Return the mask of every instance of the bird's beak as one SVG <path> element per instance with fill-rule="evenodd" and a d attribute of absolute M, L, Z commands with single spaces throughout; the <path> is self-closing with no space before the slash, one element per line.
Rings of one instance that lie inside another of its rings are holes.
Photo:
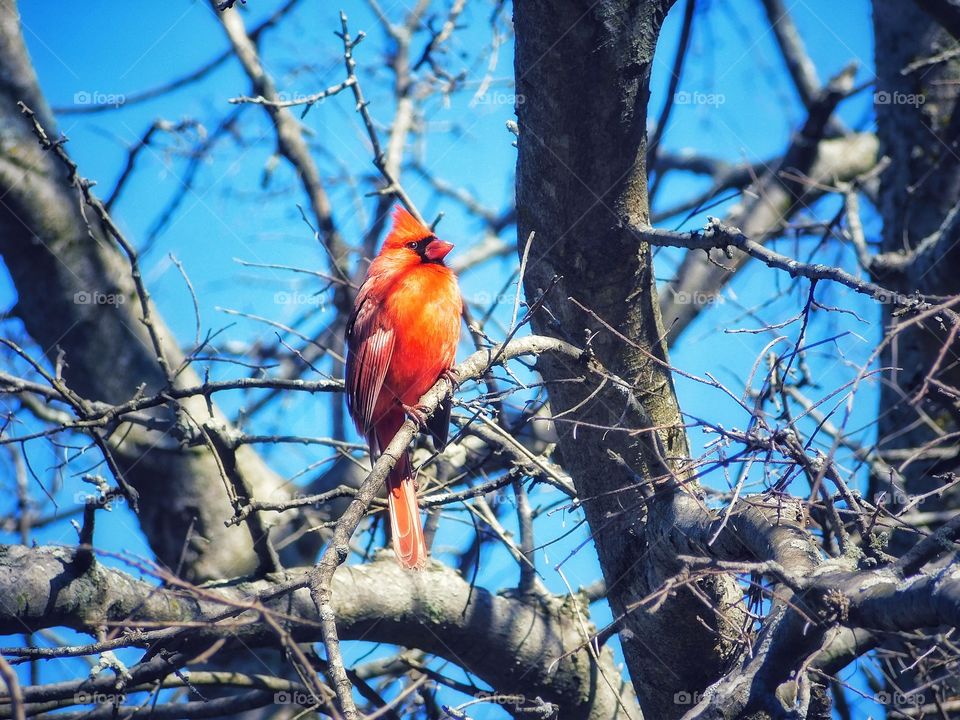
<path fill-rule="evenodd" d="M 424 251 L 424 256 L 431 261 L 441 261 L 455 246 L 451 243 L 436 239 L 428 243 Z"/>

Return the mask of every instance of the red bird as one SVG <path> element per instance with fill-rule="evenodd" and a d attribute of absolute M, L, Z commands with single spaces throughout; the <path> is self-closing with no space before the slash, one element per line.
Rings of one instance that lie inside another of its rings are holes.
<path fill-rule="evenodd" d="M 455 274 L 442 261 L 454 246 L 437 238 L 431 230 L 398 205 L 393 214 L 393 226 L 360 289 L 347 328 L 346 390 L 348 407 L 359 432 L 365 435 L 373 461 L 389 444 L 409 414 L 424 426 L 422 410 L 417 406 L 420 397 L 453 367 L 460 331 L 461 297 Z M 408 451 L 403 453 L 387 477 L 388 499 L 394 549 L 402 566 L 415 569 L 423 568 L 427 556 Z M 440 448 L 446 443 L 451 405 L 448 398 L 426 423 Z"/>

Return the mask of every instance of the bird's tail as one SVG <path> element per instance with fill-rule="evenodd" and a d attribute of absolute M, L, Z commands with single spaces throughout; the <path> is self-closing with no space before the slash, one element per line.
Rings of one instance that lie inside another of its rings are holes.
<path fill-rule="evenodd" d="M 388 502 L 393 546 L 399 562 L 404 568 L 422 570 L 426 564 L 427 552 L 417 500 L 417 492 L 408 451 L 404 451 L 388 475 L 387 480 Z M 398 424 L 385 438 L 378 429 L 377 440 L 380 448 L 385 448 L 393 438 L 403 421 L 402 415 Z"/>
<path fill-rule="evenodd" d="M 388 499 L 393 545 L 400 564 L 407 569 L 421 569 L 426 565 L 427 552 L 417 500 L 416 484 L 412 474 L 408 451 L 404 452 L 390 473 L 387 480 Z"/>

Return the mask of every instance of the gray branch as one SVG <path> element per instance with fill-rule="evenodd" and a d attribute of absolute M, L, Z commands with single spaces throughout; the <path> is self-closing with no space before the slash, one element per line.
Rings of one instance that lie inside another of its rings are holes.
<path fill-rule="evenodd" d="M 341 567 L 333 579 L 332 605 L 341 637 L 397 644 L 439 655 L 477 675 L 501 693 L 523 696 L 532 701 L 537 695 L 562 707 L 565 717 L 604 720 L 639 716 L 631 687 L 617 685 L 617 694 L 598 677 L 602 671 L 617 676 L 611 651 L 601 651 L 599 666 L 592 661 L 580 626 L 564 599 L 539 599 L 534 601 L 493 594 L 470 585 L 454 571 L 434 562 L 422 573 L 405 572 L 387 552 L 367 565 Z M 256 621 L 260 612 L 271 613 L 299 643 L 321 639 L 316 609 L 308 589 L 306 571 L 289 571 L 287 581 L 225 582 L 196 591 L 159 587 L 98 563 L 80 563 L 73 551 L 65 548 L 0 546 L 0 633 L 11 634 L 62 626 L 92 634 L 106 622 L 120 623 L 130 629 L 129 645 L 154 646 L 160 640 L 175 646 L 177 638 L 200 644 L 217 637 L 236 638 L 251 647 L 273 647 L 278 640 L 268 623 Z M 227 628 L 212 622 L 206 627 L 176 628 L 176 623 L 221 619 L 227 610 L 233 616 Z M 171 623 L 170 630 L 137 632 L 138 622 Z M 263 609 L 238 610 L 236 604 Z"/>

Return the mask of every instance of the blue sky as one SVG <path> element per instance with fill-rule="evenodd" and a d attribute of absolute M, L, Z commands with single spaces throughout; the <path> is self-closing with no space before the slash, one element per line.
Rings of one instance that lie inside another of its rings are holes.
<path fill-rule="evenodd" d="M 273 133 L 260 107 L 246 107 L 239 122 L 240 138 L 223 136 L 201 164 L 176 216 L 143 252 L 144 275 L 163 316 L 186 346 L 194 336 L 192 301 L 170 255 L 181 262 L 196 288 L 204 330 L 224 328 L 221 339 L 242 342 L 273 339 L 273 328 L 227 313 L 234 309 L 288 323 L 315 306 L 305 330 L 321 327 L 331 312 L 308 277 L 240 266 L 239 261 L 323 269 L 326 260 L 296 207 L 307 204 L 296 179 L 282 162 L 272 169 Z M 112 190 L 132 146 L 155 119 L 199 121 L 210 134 L 234 108 L 227 98 L 249 93 L 249 84 L 235 60 L 223 63 L 205 79 L 151 101 L 127 106 L 122 99 L 189 73 L 227 48 L 224 34 L 206 2 L 94 3 L 77 13 L 55 13 L 46 2 L 21 2 L 25 38 L 49 105 L 70 112 L 97 100 L 120 103 L 117 110 L 93 115 L 58 113 L 60 128 L 70 139 L 68 150 L 104 198 Z M 681 91 L 713 96 L 712 104 L 676 104 L 664 144 L 671 151 L 690 149 L 730 161 L 767 159 L 781 153 L 805 114 L 789 82 L 759 2 L 702 1 L 699 6 Z M 438 178 L 467 189 L 488 208 L 503 209 L 512 196 L 515 150 L 505 124 L 512 119 L 512 39 L 506 38 L 491 62 L 491 2 L 469 3 L 445 61 L 451 70 L 468 70 L 474 79 L 489 71 L 492 88 L 477 102 L 474 85 L 444 101 L 436 97 L 426 103 L 427 141 L 417 146 L 422 161 Z M 702 376 L 709 372 L 739 394 L 757 355 L 774 335 L 727 332 L 760 327 L 751 310 L 764 304 L 763 319 L 778 323 L 796 314 L 809 287 L 763 268 L 750 266 L 691 328 L 673 351 L 671 361 L 686 372 Z M 337 4 L 303 3 L 263 40 L 264 62 L 281 92 L 310 94 L 343 79 Z M 374 172 L 367 141 L 350 97 L 344 94 L 314 107 L 305 119 L 344 236 L 357 238 L 375 202 L 358 196 L 342 176 Z M 816 294 L 821 303 L 853 309 L 864 319 L 818 312 L 807 333 L 808 342 L 824 342 L 809 355 L 815 399 L 827 395 L 850 379 L 872 349 L 878 334 L 879 308 L 839 288 L 822 286 Z M 787 2 L 823 81 L 854 60 L 859 66 L 858 83 L 870 81 L 873 62 L 867 0 Z M 113 215 L 140 248 L 172 198 L 182 193 L 190 152 L 204 137 L 196 128 L 178 137 L 165 136 L 140 155 L 135 176 L 116 203 Z M 363 2 L 343 2 L 353 31 L 364 29 L 369 36 L 356 51 L 373 117 L 381 124 L 389 122 L 393 106 L 382 58 L 390 44 Z M 329 404 L 325 399 L 296 397 L 276 404 L 250 427 L 258 431 L 324 435 L 329 429 Z M 438 199 L 412 172 L 403 182 L 427 218 L 445 212 L 438 231 L 461 251 L 479 240 L 480 225 L 451 202 Z M 678 377 L 681 406 L 688 415 L 731 427 L 744 426 L 738 406 L 721 392 Z M 659 113 L 677 41 L 679 7 L 669 15 L 654 67 L 652 117 Z M 100 524 L 97 542 L 104 547 L 149 554 L 131 516 L 120 508 L 111 526 Z M 498 291 L 517 264 L 511 256 L 461 278 L 467 299 Z M 538 554 L 538 565 L 550 589 L 565 592 L 563 580 L 552 567 L 587 538 L 583 527 Z M 320 457 L 316 449 L 286 447 L 267 453 L 272 466 L 290 477 Z M 867 383 L 858 395 L 848 424 L 869 441 L 877 391 Z M 848 126 L 865 130 L 873 128 L 870 89 L 843 103 L 839 115 Z M 493 554 L 485 564 L 480 582 L 494 589 L 516 583 L 517 570 L 505 555 Z M 666 181 L 657 199 L 664 207 L 705 187 L 702 179 L 676 174 Z M 589 545 L 563 566 L 573 587 L 600 577 Z M 580 516 L 545 516 L 537 520 L 540 542 L 565 535 Z M 280 3 L 254 0 L 242 11 L 250 28 Z M 439 543 L 457 547 L 467 536 L 461 522 L 445 522 Z M 680 255 L 668 250 L 657 253 L 657 277 L 668 279 Z M 40 541 L 72 542 L 72 528 L 63 524 L 36 534 Z M 808 236 L 779 248 L 800 258 L 815 245 Z M 51 466 L 51 448 L 37 445 L 29 450 L 38 468 Z M 508 322 L 513 302 L 512 287 L 494 317 L 501 325 Z M 0 277 L 0 303 L 10 305 L 17 296 L 6 277 Z M 80 486 L 77 478 L 64 477 L 61 497 L 69 501 Z M 42 678 L 52 682 L 77 669 L 49 667 Z M 695 430 L 690 437 L 696 454 L 713 438 Z M 278 304 L 277 292 L 295 292 L 307 302 Z M 383 4 L 391 18 L 400 19 L 405 2 Z M 227 410 L 235 414 L 250 398 L 224 400 Z M 604 623 L 610 614 L 600 603 L 594 607 L 594 621 Z M 724 488 L 729 479 L 716 472 L 704 482 Z M 834 261 L 853 267 L 850 255 L 837 247 Z M 799 329 L 795 322 L 780 332 L 793 342 Z M 684 229 L 702 225 L 707 212 L 687 220 Z M 473 717 L 496 717 L 496 710 L 477 707 Z M 877 233 L 876 217 L 865 214 L 868 233 Z M 866 717 L 871 705 L 858 704 L 855 717 Z M 496 340 L 504 332 L 494 324 L 487 329 Z M 720 216 L 729 203 L 709 211 Z M 551 500 L 538 489 L 533 498 Z"/>

